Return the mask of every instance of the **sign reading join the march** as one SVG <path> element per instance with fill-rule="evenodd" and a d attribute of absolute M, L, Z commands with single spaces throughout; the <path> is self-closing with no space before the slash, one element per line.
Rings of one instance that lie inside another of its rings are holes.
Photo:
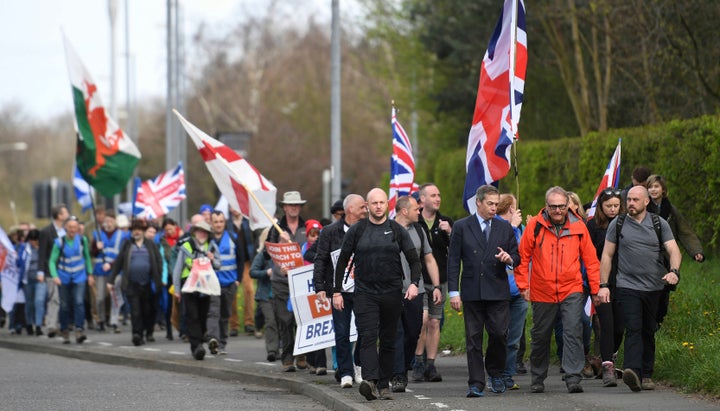
<path fill-rule="evenodd" d="M 275 264 L 281 267 L 287 267 L 289 270 L 295 268 L 302 267 L 304 264 L 301 249 L 298 243 L 275 243 L 265 242 L 265 248 Z"/>
<path fill-rule="evenodd" d="M 334 325 L 332 317 L 331 297 L 322 302 L 316 297 L 313 282 L 313 273 L 314 265 L 306 265 L 288 271 L 288 280 L 290 295 L 293 311 L 297 325 L 296 335 L 293 356 L 330 347 L 335 345 Z M 354 342 L 357 338 L 354 316 L 354 312 L 351 319 L 350 340 Z"/>

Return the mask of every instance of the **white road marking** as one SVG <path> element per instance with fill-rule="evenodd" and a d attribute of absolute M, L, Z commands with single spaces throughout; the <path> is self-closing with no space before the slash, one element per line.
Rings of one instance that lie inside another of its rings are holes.
<path fill-rule="evenodd" d="M 242 362 L 244 361 L 240 359 L 226 358 L 223 360 L 230 362 Z"/>
<path fill-rule="evenodd" d="M 102 346 L 111 346 L 114 344 L 107 342 L 98 342 L 97 344 L 101 345 Z"/>
<path fill-rule="evenodd" d="M 143 350 L 148 351 L 154 352 L 158 352 L 162 350 L 155 348 L 143 348 Z"/>
<path fill-rule="evenodd" d="M 263 365 L 268 366 L 274 366 L 275 364 L 267 362 L 256 362 L 255 364 Z"/>
<path fill-rule="evenodd" d="M 176 355 L 186 355 L 186 353 L 184 352 L 172 351 L 168 351 L 169 354 Z"/>

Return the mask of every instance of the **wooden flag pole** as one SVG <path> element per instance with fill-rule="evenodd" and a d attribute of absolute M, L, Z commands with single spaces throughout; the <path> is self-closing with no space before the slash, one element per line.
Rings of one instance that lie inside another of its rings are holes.
<path fill-rule="evenodd" d="M 267 211 L 259 200 L 246 184 L 243 183 L 241 178 L 237 175 L 235 170 L 231 167 L 228 161 L 216 153 L 215 158 L 223 163 L 226 167 L 232 174 L 236 181 L 239 182 L 252 198 L 258 206 L 265 216 L 266 216 L 278 233 L 282 233 L 283 231 L 272 216 Z"/>

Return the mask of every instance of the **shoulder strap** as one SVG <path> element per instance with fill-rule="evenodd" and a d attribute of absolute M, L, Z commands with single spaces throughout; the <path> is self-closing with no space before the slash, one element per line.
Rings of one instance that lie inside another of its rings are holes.
<path fill-rule="evenodd" d="M 619 243 L 619 241 L 621 237 L 621 233 L 622 227 L 627 216 L 626 214 L 621 214 L 617 216 L 616 225 L 616 248 Z"/>
<path fill-rule="evenodd" d="M 660 217 L 657 214 L 651 213 L 651 217 L 653 226 L 657 236 L 659 247 L 661 251 L 664 249 L 664 244 L 662 241 L 662 230 L 660 221 Z"/>
<path fill-rule="evenodd" d="M 413 223 L 413 225 L 420 239 L 421 244 L 420 247 L 421 253 L 424 248 L 425 232 L 420 223 Z"/>

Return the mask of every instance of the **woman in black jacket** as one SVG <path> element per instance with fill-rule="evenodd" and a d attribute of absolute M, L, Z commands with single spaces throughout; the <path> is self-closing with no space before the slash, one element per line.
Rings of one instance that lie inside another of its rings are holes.
<path fill-rule="evenodd" d="M 600 349 L 603 371 L 603 387 L 613 387 L 617 386 L 614 364 L 614 354 L 619 348 L 622 341 L 624 328 L 623 318 L 620 304 L 614 297 L 611 302 L 602 304 L 595 307 L 600 323 Z M 602 257 L 608 225 L 618 215 L 626 212 L 622 201 L 620 189 L 606 188 L 599 196 L 594 217 L 587 222 L 587 227 L 592 241 L 596 249 L 598 260 Z M 611 296 L 615 296 L 615 284 L 617 272 L 617 252 L 614 259 L 607 287 L 611 290 Z"/>

